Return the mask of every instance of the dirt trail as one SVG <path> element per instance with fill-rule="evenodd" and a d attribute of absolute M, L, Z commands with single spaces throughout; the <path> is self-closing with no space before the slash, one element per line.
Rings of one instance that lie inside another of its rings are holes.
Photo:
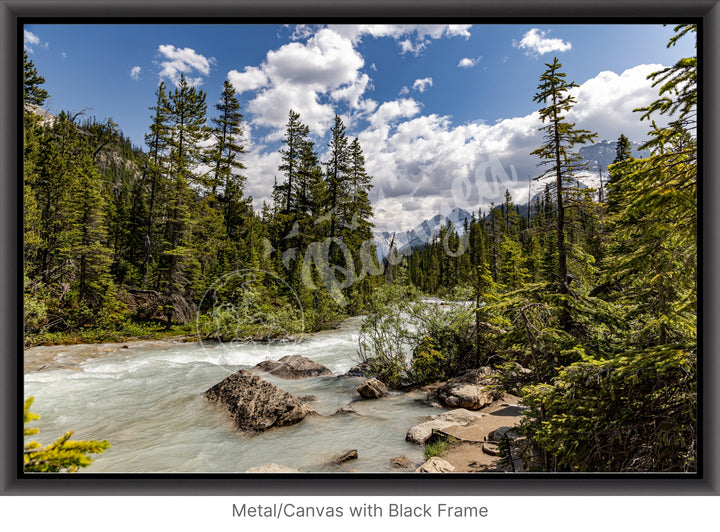
<path fill-rule="evenodd" d="M 487 414 L 480 419 L 465 426 L 457 426 L 449 427 L 443 431 L 456 439 L 441 457 L 455 467 L 455 472 L 512 471 L 510 466 L 500 466 L 500 456 L 487 454 L 483 449 L 484 444 L 491 452 L 496 446 L 486 443 L 489 438 L 490 433 L 502 427 L 513 427 L 519 425 L 522 415 L 522 407 L 518 405 L 519 397 L 505 394 L 503 398 L 478 411 Z M 517 472 L 521 470 L 521 463 L 515 449 L 513 461 Z"/>

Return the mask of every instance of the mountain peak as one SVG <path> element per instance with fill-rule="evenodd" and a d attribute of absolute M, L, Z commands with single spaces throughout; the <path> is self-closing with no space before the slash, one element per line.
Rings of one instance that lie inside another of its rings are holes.
<path fill-rule="evenodd" d="M 440 232 L 441 228 L 450 222 L 458 234 L 463 234 L 465 230 L 465 220 L 472 219 L 472 214 L 464 209 L 455 207 L 448 215 L 438 214 L 417 224 L 413 229 L 409 231 L 390 233 L 386 231 L 375 233 L 375 239 L 377 255 L 380 260 L 387 256 L 390 250 L 390 242 L 394 240 L 393 244 L 400 254 L 409 255 L 413 249 L 422 248 L 433 240 Z"/>

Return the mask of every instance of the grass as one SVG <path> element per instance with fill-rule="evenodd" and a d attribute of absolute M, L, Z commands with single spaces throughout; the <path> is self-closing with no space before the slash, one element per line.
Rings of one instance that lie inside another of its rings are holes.
<path fill-rule="evenodd" d="M 194 320 L 184 325 L 173 324 L 169 329 L 164 323 L 154 321 L 140 322 L 127 320 L 111 328 L 92 327 L 75 329 L 66 331 L 46 332 L 25 335 L 25 348 L 42 345 L 66 345 L 123 342 L 133 340 L 160 340 L 172 338 L 187 341 L 198 341 L 197 324 Z M 231 330 L 229 334 L 219 333 L 213 329 L 212 324 L 206 319 L 200 319 L 200 336 L 204 339 L 214 339 L 219 338 L 226 342 L 234 339 L 251 340 L 270 340 L 288 337 L 290 333 L 281 329 L 273 329 L 264 324 L 243 324 Z"/>
<path fill-rule="evenodd" d="M 436 456 L 440 456 L 447 450 L 449 446 L 449 441 L 442 439 L 438 439 L 432 443 L 426 444 L 424 451 L 424 457 L 426 461 L 432 457 Z"/>
<path fill-rule="evenodd" d="M 64 332 L 47 332 L 25 336 L 25 348 L 40 345 L 67 345 L 101 343 L 122 342 L 132 340 L 160 340 L 173 337 L 182 337 L 192 341 L 196 334 L 193 323 L 185 325 L 174 325 L 168 329 L 164 324 L 154 323 L 141 323 L 127 321 L 118 329 L 85 328 Z"/>

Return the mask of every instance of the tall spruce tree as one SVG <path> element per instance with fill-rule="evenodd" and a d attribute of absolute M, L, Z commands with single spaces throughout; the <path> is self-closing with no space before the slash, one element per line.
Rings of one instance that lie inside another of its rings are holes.
<path fill-rule="evenodd" d="M 561 65 L 556 57 L 552 63 L 546 63 L 547 69 L 541 76 L 538 91 L 532 100 L 545 105 L 539 111 L 541 121 L 547 124 L 539 129 L 543 132 L 543 145 L 531 153 L 541 158 L 541 164 L 549 167 L 538 179 L 547 176 L 553 176 L 555 189 L 557 212 L 557 241 L 558 261 L 557 274 L 560 294 L 564 294 L 569 292 L 568 279 L 565 215 L 565 192 L 573 178 L 574 171 L 579 168 L 580 157 L 573 149 L 575 145 L 593 141 L 597 135 L 586 130 L 576 128 L 574 123 L 568 122 L 563 114 L 568 112 L 576 102 L 575 98 L 569 94 L 570 88 L 577 87 L 577 83 L 565 81 L 566 74 L 560 71 Z"/>
<path fill-rule="evenodd" d="M 625 160 L 631 157 L 631 145 L 629 139 L 623 134 L 621 134 L 616 143 L 616 156 L 613 163 L 617 163 Z"/>
<path fill-rule="evenodd" d="M 303 157 L 309 155 L 305 151 L 309 128 L 299 120 L 301 115 L 290 109 L 285 134 L 283 140 L 284 148 L 281 148 L 282 162 L 278 169 L 284 176 L 283 183 L 275 185 L 273 193 L 275 206 L 277 214 L 274 230 L 275 236 L 275 244 L 281 253 L 292 247 L 294 238 L 290 235 L 297 233 L 293 229 L 294 225 L 298 220 L 298 205 L 299 173 L 303 165 Z"/>
<path fill-rule="evenodd" d="M 235 90 L 230 82 L 226 80 L 223 85 L 223 90 L 220 101 L 214 106 L 220 115 L 211 119 L 214 125 L 212 132 L 214 143 L 210 150 L 208 159 L 212 166 L 210 183 L 212 196 L 217 196 L 218 188 L 222 189 L 221 201 L 229 233 L 235 233 L 239 222 L 238 216 L 243 209 L 244 201 L 243 195 L 244 191 L 245 178 L 241 173 L 245 168 L 241 158 L 245 151 L 242 142 L 242 124 L 243 116 L 240 111 L 240 105 L 235 94 Z"/>
<path fill-rule="evenodd" d="M 79 301 L 85 304 L 90 311 L 97 313 L 103 306 L 115 304 L 115 294 L 109 270 L 114 259 L 107 245 L 107 228 L 105 214 L 107 209 L 101 188 L 102 182 L 98 171 L 89 153 L 78 159 L 70 195 L 70 217 L 68 222 L 73 234 L 72 256 L 77 269 L 76 280 Z"/>
<path fill-rule="evenodd" d="M 193 317 L 192 288 L 198 265 L 191 246 L 194 217 L 194 193 L 191 187 L 204 185 L 197 166 L 203 161 L 203 145 L 208 138 L 208 129 L 206 125 L 206 93 L 189 84 L 182 73 L 175 90 L 169 95 L 170 140 L 168 152 L 168 183 L 166 204 L 167 212 L 164 226 L 163 273 L 162 289 L 165 297 L 166 316 L 168 325 L 174 321 L 186 324 Z"/>
<path fill-rule="evenodd" d="M 336 236 L 343 207 L 343 202 L 347 196 L 346 181 L 350 166 L 350 153 L 348 149 L 348 140 L 345 131 L 345 127 L 340 117 L 336 114 L 334 124 L 331 130 L 331 137 L 328 145 L 330 149 L 330 157 L 326 163 L 326 186 L 328 197 L 328 207 L 330 215 L 330 237 L 332 238 Z"/>
<path fill-rule="evenodd" d="M 148 149 L 143 172 L 143 180 L 145 187 L 136 188 L 135 203 L 139 205 L 143 203 L 142 195 L 147 194 L 143 244 L 144 250 L 142 268 L 142 288 L 148 288 L 148 277 L 150 272 L 151 262 L 157 260 L 156 253 L 160 248 L 158 240 L 160 234 L 156 227 L 156 221 L 161 200 L 164 191 L 167 187 L 167 180 L 169 168 L 167 157 L 171 137 L 170 112 L 170 102 L 167 95 L 165 83 L 161 81 L 155 92 L 156 100 L 155 106 L 150 107 L 153 112 L 149 133 L 145 134 L 145 142 Z"/>

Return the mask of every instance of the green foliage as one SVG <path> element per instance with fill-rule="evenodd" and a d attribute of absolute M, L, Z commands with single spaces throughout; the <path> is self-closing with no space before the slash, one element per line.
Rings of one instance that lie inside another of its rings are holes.
<path fill-rule="evenodd" d="M 570 471 L 651 471 L 660 472 L 696 470 L 697 417 L 696 358 L 694 350 L 668 345 L 640 351 L 626 351 L 606 361 L 588 357 L 563 369 L 552 384 L 539 384 L 526 389 L 524 403 L 532 410 L 525 422 L 525 428 L 540 447 L 554 456 L 557 470 Z"/>
<path fill-rule="evenodd" d="M 239 103 L 232 85 L 226 81 L 212 117 L 207 116 L 206 92 L 190 85 L 182 74 L 174 87 L 158 86 L 144 153 L 130 145 L 111 120 L 79 119 L 83 114 L 62 113 L 47 127 L 29 111 L 25 114 L 24 167 L 26 332 L 30 342 L 57 342 L 158 334 L 157 325 L 164 323 L 168 333 L 192 321 L 203 296 L 216 280 L 233 271 L 250 270 L 274 275 L 279 283 L 259 284 L 232 300 L 219 299 L 215 314 L 197 316 L 203 335 L 265 337 L 334 326 L 347 315 L 361 312 L 378 283 L 383 266 L 377 264 L 371 229 L 372 209 L 368 197 L 372 179 L 365 170 L 364 156 L 358 140 L 348 138 L 338 116 L 331 137 L 332 159 L 323 165 L 298 114 L 291 111 L 279 169 L 285 181 L 274 188 L 274 205 L 265 209 L 261 218 L 252 211 L 252 199 L 245 194 L 243 126 Z M 42 79 L 26 55 L 26 99 L 40 105 Z M 133 294 L 149 294 L 149 302 Z"/>
<path fill-rule="evenodd" d="M 418 300 L 419 294 L 399 277 L 392 284 L 381 287 L 374 295 L 367 314 L 362 323 L 359 342 L 361 359 L 371 361 L 370 373 L 394 388 L 436 381 L 456 375 L 463 370 L 472 367 L 474 360 L 473 340 L 470 329 L 475 309 L 458 301 L 449 305 L 429 304 Z"/>
<path fill-rule="evenodd" d="M 423 454 L 425 460 L 428 460 L 433 457 L 438 456 L 442 456 L 447 450 L 450 444 L 445 440 L 439 439 L 434 442 L 427 444 L 424 449 Z"/>
<path fill-rule="evenodd" d="M 106 440 L 99 441 L 93 440 L 88 441 L 70 440 L 73 432 L 69 430 L 52 444 L 45 446 L 33 440 L 24 444 L 24 472 L 76 472 L 92 463 L 92 459 L 88 454 L 100 454 L 110 447 L 110 443 Z M 38 433 L 38 428 L 28 428 L 27 424 L 41 417 L 29 411 L 34 398 L 30 397 L 24 403 L 24 436 L 31 436 Z"/>
<path fill-rule="evenodd" d="M 606 253 L 603 283 L 584 297 L 578 295 L 572 299 L 591 312 L 573 312 L 569 315 L 594 315 L 594 319 L 565 330 L 584 342 L 573 348 L 580 360 L 562 362 L 557 371 L 524 390 L 524 403 L 531 408 L 524 421 L 524 430 L 539 453 L 529 466 L 543 470 L 595 471 L 693 471 L 697 469 L 697 362 L 696 358 L 697 298 L 697 150 L 694 132 L 696 60 L 692 57 L 650 76 L 660 88 L 660 99 L 641 111 L 643 120 L 655 113 L 677 115 L 665 129 L 653 125 L 647 147 L 654 150 L 650 158 L 637 160 L 620 153 L 617 161 L 610 169 L 610 244 Z M 681 35 L 692 32 L 695 27 L 678 26 L 672 43 Z"/>
<path fill-rule="evenodd" d="M 438 381 L 443 379 L 447 370 L 446 363 L 447 359 L 441 352 L 437 350 L 437 346 L 433 338 L 426 336 L 413 351 L 410 371 L 411 377 L 414 383 L 421 384 Z"/>
<path fill-rule="evenodd" d="M 383 286 L 376 292 L 369 306 L 369 313 L 363 320 L 360 333 L 359 346 L 361 360 L 370 362 L 369 374 L 376 377 L 392 388 L 398 388 L 407 383 L 409 378 L 408 359 L 413 347 L 410 342 L 412 334 L 411 327 L 407 318 L 407 307 L 410 302 L 417 299 L 418 294 L 415 290 L 403 283 L 401 278 L 394 283 Z"/>
<path fill-rule="evenodd" d="M 34 64 L 28 55 L 27 51 L 23 51 L 23 71 L 24 93 L 24 102 L 38 106 L 42 106 L 49 96 L 48 92 L 39 86 L 45 83 L 45 79 L 38 74 Z"/>
<path fill-rule="evenodd" d="M 499 451 L 500 460 L 499 461 L 499 465 L 503 467 L 509 467 L 514 473 L 515 467 L 512 454 L 513 446 L 513 442 L 508 436 L 505 432 L 497 443 Z"/>

